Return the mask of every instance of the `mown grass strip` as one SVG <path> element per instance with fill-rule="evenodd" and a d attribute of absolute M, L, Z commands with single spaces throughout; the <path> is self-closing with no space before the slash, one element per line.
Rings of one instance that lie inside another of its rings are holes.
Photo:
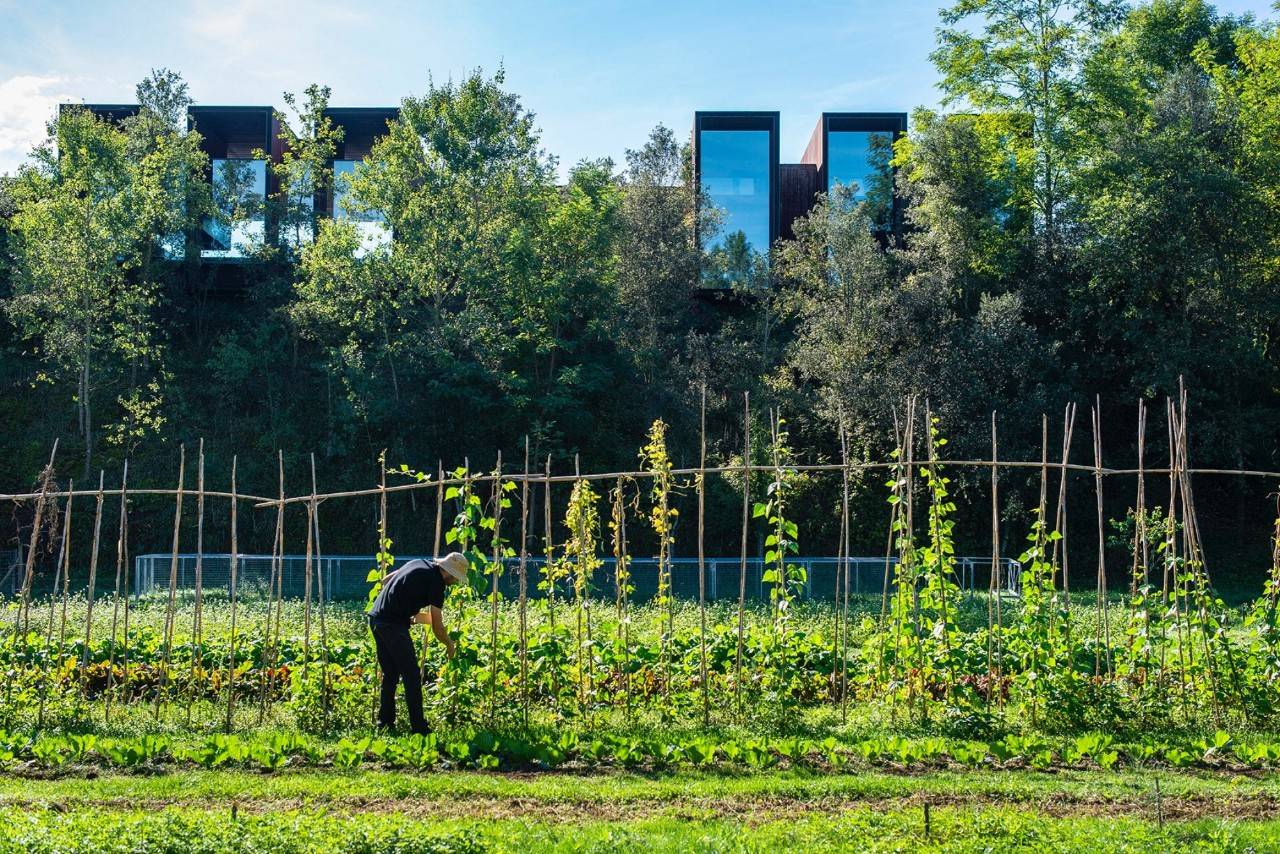
<path fill-rule="evenodd" d="M 493 819 L 410 818 L 394 814 L 335 815 L 312 810 L 260 815 L 200 808 L 114 811 L 0 809 L 0 852 L 79 854 L 176 851 L 212 854 L 271 850 L 283 854 L 320 851 L 371 854 L 408 854 L 414 852 L 561 851 L 714 851 L 835 850 L 936 852 L 1023 851 L 1140 852 L 1185 849 L 1202 851 L 1275 850 L 1280 843 L 1280 821 L 1158 821 L 1117 816 L 1055 818 L 1008 806 L 976 809 L 941 807 L 925 812 L 922 808 L 846 810 L 837 816 L 814 816 L 755 822 L 688 813 L 621 822 L 581 821 L 555 822 L 503 818 Z"/>

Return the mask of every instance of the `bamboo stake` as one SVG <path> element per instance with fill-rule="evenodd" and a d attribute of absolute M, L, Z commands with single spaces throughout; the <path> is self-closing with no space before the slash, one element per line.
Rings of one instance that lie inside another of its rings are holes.
<path fill-rule="evenodd" d="M 438 560 L 440 556 L 440 544 L 442 532 L 444 497 L 444 482 L 442 462 L 438 460 L 438 475 L 436 509 L 435 523 L 433 543 L 433 559 Z M 424 625 L 424 639 L 426 628 Z"/>
<path fill-rule="evenodd" d="M 311 611 L 314 533 L 314 516 L 315 504 L 314 497 L 306 506 L 306 521 L 307 527 L 304 550 L 304 586 L 303 619 L 304 625 L 302 671 L 304 683 L 309 677 L 309 670 L 311 639 Z"/>
<path fill-rule="evenodd" d="M 66 599 L 65 578 L 69 570 L 69 544 L 72 514 L 72 498 L 68 497 L 66 504 L 59 555 L 56 565 L 53 592 L 50 597 L 49 613 L 46 628 L 46 635 L 44 655 L 45 661 L 40 670 L 40 700 L 37 721 L 37 729 L 43 729 L 47 701 L 49 674 L 51 667 L 53 627 L 59 580 L 64 580 L 63 603 L 63 614 L 65 620 Z M 73 483 L 69 478 L 69 489 L 73 487 Z M 58 660 L 60 666 L 61 654 L 60 648 Z"/>
<path fill-rule="evenodd" d="M 115 682 L 114 670 L 116 651 L 116 641 L 121 599 L 122 574 L 124 563 L 125 544 L 127 535 L 127 510 L 128 494 L 127 490 L 128 468 L 128 458 L 123 463 L 122 485 L 120 490 L 121 504 L 118 532 L 115 583 L 113 602 L 112 628 L 108 667 L 108 682 L 104 695 L 104 722 L 109 722 L 111 697 Z M 127 574 L 124 579 L 127 597 Z M 126 597 L 125 610 L 127 623 L 127 599 Z"/>
<path fill-rule="evenodd" d="M 1206 670 L 1211 686 L 1211 695 L 1217 717 L 1221 715 L 1221 705 L 1218 701 L 1218 669 L 1210 645 L 1210 582 L 1198 524 L 1190 475 L 1189 444 L 1187 425 L 1189 417 L 1187 395 L 1183 379 L 1179 377 L 1180 429 L 1180 477 L 1182 484 L 1184 525 L 1189 534 L 1190 566 L 1196 580 L 1196 596 L 1206 663 Z M 1227 636 L 1229 612 L 1222 615 L 1222 631 L 1215 633 L 1225 658 L 1229 677 L 1237 697 L 1244 695 L 1233 651 Z"/>
<path fill-rule="evenodd" d="M 434 560 L 438 561 L 440 557 L 440 545 L 443 517 L 444 493 L 444 479 L 442 461 L 438 459 L 438 471 L 435 510 L 435 521 L 432 556 Z M 419 658 L 419 666 L 425 680 L 425 675 L 428 651 L 430 642 L 428 624 L 423 624 L 421 629 L 422 633 L 422 641 Z"/>
<path fill-rule="evenodd" d="M 528 434 L 525 438 L 524 469 L 525 478 L 522 483 L 520 540 L 518 608 L 522 714 L 522 724 L 527 730 L 529 723 L 529 712 L 530 696 L 528 683 L 527 592 L 528 528 L 530 444 Z"/>
<path fill-rule="evenodd" d="M 1095 470 L 1095 488 L 1097 519 L 1098 550 L 1097 587 L 1097 603 L 1102 613 L 1102 622 L 1100 628 L 1100 640 L 1105 651 L 1106 667 L 1109 676 L 1112 672 L 1111 642 L 1105 561 L 1105 541 L 1102 476 L 1102 450 L 1100 426 L 1100 396 L 1096 396 L 1092 412 Z M 1095 650 L 1095 676 L 1101 676 L 1101 654 Z"/>
<path fill-rule="evenodd" d="M 901 517 L 901 500 L 902 486 L 905 482 L 905 469 L 901 467 L 893 470 L 893 497 L 899 499 L 890 504 L 890 515 L 883 567 L 881 606 L 878 625 L 878 634 L 883 637 L 888 615 L 889 603 L 890 565 L 895 542 L 896 529 Z M 896 457 L 899 463 L 905 463 L 905 455 L 901 426 L 896 406 L 893 412 Z M 881 643 L 879 647 L 878 664 L 878 671 L 881 682 L 886 681 L 885 643 Z M 895 622 L 894 650 L 896 659 L 900 640 L 900 624 Z"/>
<path fill-rule="evenodd" d="M 1069 571 L 1067 547 L 1067 482 L 1069 471 L 1066 467 L 1070 455 L 1076 414 L 1076 403 L 1069 403 L 1064 416 L 1064 428 L 1062 452 L 1062 464 L 1059 468 L 1060 473 L 1058 502 L 1055 528 L 1062 536 L 1053 542 L 1053 563 L 1056 567 L 1059 550 L 1061 550 L 1061 563 L 1063 587 L 1063 597 L 1065 620 L 1064 627 L 1069 636 L 1071 628 Z"/>
<path fill-rule="evenodd" d="M 38 549 L 40 533 L 47 504 L 51 497 L 50 492 L 54 474 L 53 468 L 59 440 L 55 440 L 48 464 L 41 472 L 40 477 L 41 490 L 37 497 L 34 513 L 33 524 L 20 594 L 20 605 L 18 618 L 15 623 L 14 642 L 15 649 L 21 639 L 28 631 L 30 594 L 34 573 L 35 559 Z M 6 688 L 7 697 L 11 686 Z"/>
<path fill-rule="evenodd" d="M 989 637 L 988 642 L 988 674 L 992 673 L 992 640 L 994 636 L 994 667 L 995 681 L 988 692 L 988 701 L 995 695 L 998 707 L 1003 706 L 1003 653 L 1001 644 L 1003 640 L 1002 609 L 1003 590 L 1000 581 L 1000 519 L 998 497 L 998 471 L 997 413 L 993 410 L 991 421 L 992 454 L 991 483 L 992 507 L 992 564 L 988 608 Z M 992 599 L 994 603 L 995 626 L 992 630 Z"/>
<path fill-rule="evenodd" d="M 322 669 L 322 709 L 324 722 L 327 729 L 331 709 L 330 673 L 329 675 L 330 655 L 327 635 L 324 573 L 320 569 L 322 558 L 318 505 L 314 498 L 317 491 L 317 482 L 314 453 L 310 453 L 312 491 L 313 498 L 311 516 L 314 529 L 315 557 L 317 569 L 316 576 Z"/>
<path fill-rule="evenodd" d="M 849 561 L 851 532 L 850 517 L 850 495 L 849 472 L 847 465 L 842 470 L 842 505 L 840 542 L 838 551 L 837 594 L 839 593 L 840 578 L 843 577 L 843 604 L 837 601 L 836 612 L 838 617 L 836 625 L 837 647 L 839 651 L 839 687 L 842 723 L 847 723 L 847 703 L 849 628 L 848 623 L 849 593 Z M 841 429 L 841 446 L 842 462 L 848 463 L 848 436 L 842 422 Z"/>
<path fill-rule="evenodd" d="M 584 520 L 580 517 L 572 533 L 572 539 L 566 543 L 566 561 L 572 551 L 574 558 L 574 569 L 579 579 L 573 585 L 574 593 L 576 628 L 576 639 L 575 656 L 578 668 L 577 681 L 579 711 L 588 718 L 588 723 L 590 727 L 590 710 L 588 706 L 588 696 L 591 691 L 591 677 L 590 668 L 584 658 L 584 598 L 586 582 L 583 562 L 590 558 L 582 553 L 581 549 L 586 539 Z M 582 481 L 576 481 L 570 500 L 571 507 L 576 503 Z M 576 474 L 580 469 L 579 454 L 574 455 L 574 469 Z M 566 514 L 566 528 L 570 518 Z"/>
<path fill-rule="evenodd" d="M 1188 697 L 1186 648 L 1183 633 L 1182 599 L 1171 583 L 1176 584 L 1177 541 L 1176 528 L 1178 493 L 1177 462 L 1176 419 L 1171 399 L 1166 399 L 1166 417 L 1169 447 L 1169 482 L 1170 500 L 1167 520 L 1166 543 L 1166 553 L 1163 582 L 1163 595 L 1167 614 L 1171 591 L 1178 650 L 1180 693 L 1184 719 L 1189 720 L 1189 701 Z"/>
<path fill-rule="evenodd" d="M 1138 398 L 1138 431 L 1137 442 L 1138 472 L 1130 582 L 1130 600 L 1126 609 L 1136 607 L 1139 590 L 1141 594 L 1143 622 L 1143 650 L 1142 679 L 1137 686 L 1140 696 L 1145 695 L 1149 672 L 1147 647 L 1151 639 L 1151 597 L 1146 504 L 1144 467 L 1146 430 L 1146 405 L 1144 399 Z M 1164 676 L 1161 672 L 1159 679 L 1162 689 Z"/>
<path fill-rule="evenodd" d="M 387 567 L 383 566 L 381 555 L 388 552 L 389 547 L 387 534 L 388 528 L 385 448 L 378 457 L 379 469 L 379 477 L 378 504 L 379 512 L 378 535 L 378 567 L 381 571 L 383 580 L 387 574 Z M 372 716 L 374 725 L 378 724 L 379 699 L 376 691 L 373 699 Z M 380 684 L 381 676 L 381 668 L 375 655 L 374 662 L 374 682 L 375 688 Z"/>
<path fill-rule="evenodd" d="M 159 720 L 161 706 L 168 686 L 175 618 L 176 601 L 182 503 L 185 481 L 185 445 L 180 445 L 180 457 L 178 487 L 176 492 L 169 580 L 163 640 L 164 646 L 160 673 L 157 681 L 156 700 L 154 710 L 155 720 Z"/>
<path fill-rule="evenodd" d="M 70 546 L 68 542 L 65 553 L 66 562 L 63 566 L 62 577 L 62 592 L 59 622 L 59 638 L 56 659 L 61 667 L 66 651 L 65 647 L 68 612 L 70 564 Z M 70 510 L 72 498 L 68 498 L 67 505 L 67 518 L 64 528 L 64 537 L 70 537 Z M 69 487 L 71 482 L 69 478 Z"/>
<path fill-rule="evenodd" d="M 749 391 L 744 391 L 744 446 L 742 472 L 743 483 L 742 487 L 743 493 L 741 536 L 741 550 L 737 623 L 737 638 L 735 672 L 735 697 L 737 716 L 742 717 L 742 699 L 741 692 L 745 618 L 745 599 L 750 501 L 751 459 L 750 440 L 750 414 Z"/>
<path fill-rule="evenodd" d="M 698 527 L 697 534 L 699 590 L 700 632 L 700 675 L 703 706 L 703 729 L 709 728 L 710 716 L 706 639 L 706 583 L 705 560 L 705 474 L 706 452 L 706 387 L 705 382 L 702 387 L 701 404 L 700 449 L 700 472 L 697 483 L 698 511 Z"/>
<path fill-rule="evenodd" d="M 943 647 L 949 679 L 944 689 L 948 697 L 956 682 L 956 677 L 951 647 L 949 624 L 949 612 L 946 589 L 948 571 L 947 558 L 943 553 L 941 537 L 941 526 L 940 521 L 936 524 L 931 524 L 934 554 L 936 554 L 939 597 L 943 628 L 942 633 Z M 930 480 L 929 486 L 930 498 L 929 511 L 932 522 L 939 520 L 941 512 L 934 489 L 938 477 L 935 465 L 937 455 L 935 446 L 934 423 L 932 416 L 927 414 L 926 419 L 927 430 L 926 445 L 929 457 L 929 465 L 927 470 Z"/>
<path fill-rule="evenodd" d="M 196 697 L 197 669 L 203 670 L 203 542 L 205 501 L 204 441 L 202 437 L 199 442 L 197 473 L 197 528 L 196 557 L 194 573 L 194 601 L 192 631 L 192 648 L 186 716 L 187 727 L 191 725 L 193 707 Z"/>
<path fill-rule="evenodd" d="M 237 582 L 238 560 L 238 541 L 236 485 L 237 457 L 233 456 L 231 476 L 230 528 L 231 548 L 229 562 L 230 630 L 227 678 L 228 691 L 225 730 L 228 734 L 232 732 L 235 700 L 235 679 L 237 644 L 237 616 L 238 594 Z"/>
<path fill-rule="evenodd" d="M 615 580 L 617 595 L 618 638 L 622 645 L 623 663 L 622 677 L 625 714 L 628 721 L 631 715 L 630 672 L 630 628 L 628 587 L 630 582 L 629 561 L 626 543 L 626 516 L 623 479 L 619 477 L 614 488 L 612 506 L 613 540 L 615 563 Z"/>
<path fill-rule="evenodd" d="M 499 579 L 502 571 L 501 524 L 503 493 L 501 476 L 502 472 L 502 457 L 500 449 L 496 456 L 495 471 L 497 477 L 493 484 L 492 497 L 494 522 L 492 540 L 493 561 L 490 572 L 491 578 L 491 626 L 490 645 L 491 669 L 489 691 L 489 718 L 491 727 L 495 725 L 497 708 L 496 691 L 498 676 L 498 623 Z"/>
<path fill-rule="evenodd" d="M 278 469 L 278 492 L 280 500 L 276 504 L 276 523 L 273 539 L 263 646 L 263 664 L 259 677 L 259 705 L 258 722 L 260 726 L 265 719 L 268 701 L 269 681 L 278 659 L 281 612 L 284 545 L 284 531 L 285 493 L 282 449 L 277 450 Z"/>
<path fill-rule="evenodd" d="M 85 636 L 80 665 L 81 674 L 80 696 L 82 700 L 87 697 L 88 681 L 88 662 L 92 637 L 92 623 L 100 542 L 101 526 L 104 500 L 103 496 L 104 472 L 100 469 L 99 489 L 96 496 L 96 502 L 93 540 L 86 599 Z"/>
<path fill-rule="evenodd" d="M 544 533 L 545 555 L 543 574 L 547 584 L 549 631 L 553 643 L 556 632 L 555 611 L 555 577 L 552 570 L 553 552 L 552 506 L 551 499 L 551 457 L 549 453 L 546 458 L 545 468 L 546 474 L 544 485 Z M 553 660 L 552 669 L 553 692 L 558 710 L 560 693 L 559 667 Z"/>
<path fill-rule="evenodd" d="M 1148 550 L 1147 543 L 1144 459 L 1146 430 L 1146 412 L 1145 401 L 1139 398 L 1138 403 L 1138 432 L 1137 443 L 1138 465 L 1137 493 L 1135 509 L 1134 534 L 1130 590 L 1131 596 L 1136 596 L 1140 588 L 1149 584 Z"/>
<path fill-rule="evenodd" d="M 913 636 L 917 649 L 918 689 L 914 683 L 909 683 L 913 691 L 918 690 L 919 709 L 922 722 L 927 720 L 925 674 L 926 668 L 924 658 L 925 653 L 920 615 L 919 590 L 915 575 L 914 522 L 914 442 L 917 400 L 913 397 L 908 400 L 904 434 L 904 443 L 906 451 L 905 518 L 905 536 L 900 539 L 900 564 L 905 571 L 901 578 L 911 581 L 912 625 Z"/>

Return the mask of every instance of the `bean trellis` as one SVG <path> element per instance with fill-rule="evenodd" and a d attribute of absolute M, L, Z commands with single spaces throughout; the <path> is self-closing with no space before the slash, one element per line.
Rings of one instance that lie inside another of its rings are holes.
<path fill-rule="evenodd" d="M 679 468 L 667 454 L 668 427 L 658 420 L 646 440 L 641 471 L 559 474 L 531 469 L 529 441 L 521 471 L 455 469 L 421 473 L 385 464 L 376 489 L 320 493 L 314 457 L 310 458 L 310 489 L 302 496 L 286 494 L 282 453 L 275 499 L 239 493 L 233 458 L 229 493 L 208 490 L 201 442 L 193 491 L 187 480 L 186 452 L 180 448 L 176 484 L 168 490 L 131 487 L 126 461 L 117 488 L 57 488 L 51 459 L 33 492 L 7 498 L 34 504 L 12 636 L 16 650 L 34 621 L 47 620 L 36 637 L 37 723 L 65 686 L 78 701 L 100 696 L 104 721 L 144 697 L 160 721 L 167 705 L 181 698 L 190 721 L 206 660 L 214 660 L 226 731 L 240 726 L 236 705 L 246 686 L 264 723 L 279 692 L 316 683 L 321 727 L 339 726 L 335 697 L 350 688 L 349 658 L 336 658 L 330 635 L 319 509 L 327 502 L 376 497 L 378 556 L 371 582 L 393 565 L 387 497 L 412 489 L 435 493 L 433 555 L 445 545 L 466 552 L 478 584 L 458 602 L 465 619 L 465 596 L 488 597 L 485 632 L 460 630 L 458 662 L 441 665 L 424 645 L 423 667 L 440 667 L 447 718 L 462 721 L 476 704 L 489 724 L 532 726 L 541 711 L 588 725 L 613 708 L 630 718 L 644 709 L 671 716 L 684 707 L 703 728 L 763 713 L 782 730 L 794 728 L 802 706 L 828 702 L 846 720 L 852 703 L 874 696 L 924 723 L 954 707 L 998 710 L 1015 701 L 1039 725 L 1067 692 L 1116 691 L 1140 699 L 1171 686 L 1184 720 L 1202 712 L 1216 721 L 1267 715 L 1280 708 L 1272 677 L 1279 650 L 1280 545 L 1275 545 L 1265 595 L 1239 624 L 1212 594 L 1192 486 L 1196 477 L 1223 472 L 1190 467 L 1186 393 L 1166 404 L 1167 466 L 1151 468 L 1146 457 L 1147 409 L 1139 405 L 1137 469 L 1104 466 L 1101 411 L 1090 408 L 1092 465 L 1070 463 L 1076 408 L 1063 412 L 1060 452 L 1051 462 L 1049 421 L 1043 419 L 1040 461 L 1000 460 L 996 413 L 992 413 L 990 460 L 947 460 L 941 422 L 926 406 L 910 399 L 896 419 L 895 451 L 887 461 L 851 458 L 848 430 L 839 431 L 839 462 L 804 464 L 791 457 L 785 419 L 771 411 L 764 460 L 752 458 L 750 399 L 743 403 L 742 459 L 709 466 L 705 415 L 699 425 L 697 468 Z M 802 535 L 789 513 L 795 482 L 823 476 L 838 477 L 834 602 L 821 642 L 801 635 L 790 616 L 813 583 L 793 556 Z M 128 564 L 132 502 L 139 496 L 169 496 L 174 502 L 163 625 L 153 660 L 135 643 Z M 992 571 L 982 627 L 962 626 L 950 473 L 974 467 L 990 474 Z M 857 626 L 851 606 L 851 503 L 860 473 L 886 474 L 889 529 L 879 607 Z M 707 497 L 716 477 L 742 489 L 743 513 L 737 603 L 717 613 L 708 595 Z M 1022 561 L 1021 597 L 1013 604 L 996 570 L 1002 549 L 1001 473 L 1039 472 L 1039 498 Z M 230 511 L 229 635 L 225 644 L 208 641 L 204 616 L 206 509 L 211 500 Z M 1094 591 L 1068 598 L 1067 494 L 1072 473 L 1089 476 L 1096 510 L 1097 573 Z M 697 609 L 692 631 L 679 631 L 670 555 L 677 495 L 689 486 L 696 504 Z M 1117 602 L 1108 585 L 1103 496 L 1107 478 L 1136 477 L 1126 596 Z M 73 504 L 80 496 L 94 501 L 87 590 L 82 648 L 66 644 Z M 239 584 L 241 506 L 275 511 L 270 573 L 262 599 L 247 599 Z M 119 501 L 110 636 L 100 644 L 106 658 L 103 685 L 90 679 L 102 520 L 108 501 Z M 643 513 L 658 551 L 654 646 L 633 623 L 633 564 L 627 524 Z M 297 503 L 305 519 L 301 641 L 283 639 L 286 510 Z M 748 627 L 746 600 L 750 532 L 764 537 L 765 575 L 772 605 L 769 625 Z M 183 541 L 196 543 L 195 592 L 189 619 L 178 593 L 178 555 Z M 46 606 L 32 610 L 31 593 L 41 545 L 50 542 L 53 588 Z M 513 629 L 505 626 L 500 576 L 506 560 L 519 560 Z M 608 552 L 613 558 L 613 605 L 600 608 L 597 569 Z M 546 561 L 541 567 L 529 554 L 540 484 Z M 1168 476 L 1168 504 L 1150 510 L 1147 477 Z M 553 525 L 554 485 L 568 486 L 561 538 Z M 1080 621 L 1081 595 L 1093 598 L 1097 620 L 1083 628 Z M 529 598 L 530 573 L 540 577 L 547 600 L 539 607 Z M 284 661 L 297 670 L 293 688 L 283 687 L 277 670 Z M 515 503 L 520 512 L 518 549 L 503 538 L 513 536 Z M 1237 471 L 1229 474 L 1280 480 L 1280 473 Z M 411 475 L 408 483 L 386 481 L 388 475 Z M 52 662 L 73 675 L 58 679 Z"/>

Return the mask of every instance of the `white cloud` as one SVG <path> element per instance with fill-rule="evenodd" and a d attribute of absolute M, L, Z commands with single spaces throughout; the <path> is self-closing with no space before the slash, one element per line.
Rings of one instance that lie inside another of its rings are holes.
<path fill-rule="evenodd" d="M 58 76 L 19 75 L 0 81 L 0 174 L 11 173 L 25 160 L 32 147 L 45 139 L 47 123 L 54 115 L 59 102 L 79 100 L 74 96 L 66 94 L 67 79 Z"/>

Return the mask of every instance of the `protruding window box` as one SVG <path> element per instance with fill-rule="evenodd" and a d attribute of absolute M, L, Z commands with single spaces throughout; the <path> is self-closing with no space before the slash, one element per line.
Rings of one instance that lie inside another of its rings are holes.
<path fill-rule="evenodd" d="M 698 192 L 699 211 L 697 237 L 702 257 L 699 286 L 709 290 L 764 287 L 768 284 L 770 250 L 779 233 L 779 112 L 720 112 L 696 112 L 693 139 L 694 176 Z"/>

